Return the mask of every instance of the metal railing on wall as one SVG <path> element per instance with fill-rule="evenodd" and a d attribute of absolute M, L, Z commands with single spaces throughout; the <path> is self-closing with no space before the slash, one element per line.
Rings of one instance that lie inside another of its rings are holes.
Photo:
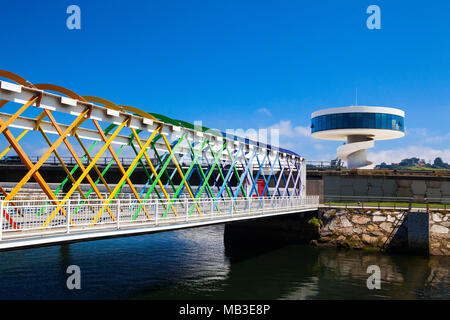
<path fill-rule="evenodd" d="M 450 207 L 450 198 L 434 198 L 426 197 L 422 198 L 406 197 L 386 197 L 364 196 L 346 196 L 324 195 L 321 205 L 327 207 L 342 207 L 349 208 L 372 209 L 392 208 L 393 209 L 409 209 L 407 210 L 415 209 L 438 210 L 442 210 L 447 211 Z"/>

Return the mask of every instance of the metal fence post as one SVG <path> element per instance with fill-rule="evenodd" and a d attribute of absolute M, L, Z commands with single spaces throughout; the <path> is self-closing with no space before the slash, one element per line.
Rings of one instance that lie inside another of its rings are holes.
<path fill-rule="evenodd" d="M 210 208 L 211 212 L 211 218 L 213 218 L 214 206 L 214 202 L 211 198 L 210 200 L 211 204 Z"/>
<path fill-rule="evenodd" d="M 3 218 L 4 202 L 2 199 L 0 202 L 0 240 L 2 240 L 3 223 Z"/>
<path fill-rule="evenodd" d="M 158 205 L 159 207 L 158 199 L 155 199 L 155 225 L 158 225 Z"/>
<path fill-rule="evenodd" d="M 185 199 L 185 207 L 186 223 L 188 220 L 188 201 L 186 197 Z"/>
<path fill-rule="evenodd" d="M 116 206 L 117 210 L 117 229 L 120 229 L 120 201 L 119 199 L 116 200 L 117 202 Z"/>
<path fill-rule="evenodd" d="M 66 229 L 68 235 L 70 232 L 70 217 L 71 205 L 71 201 L 69 198 L 67 202 L 67 206 L 66 223 Z"/>
<path fill-rule="evenodd" d="M 233 218 L 233 201 L 230 201 L 230 207 L 231 205 L 230 211 L 231 209 L 230 213 L 231 211 L 231 215 Z"/>

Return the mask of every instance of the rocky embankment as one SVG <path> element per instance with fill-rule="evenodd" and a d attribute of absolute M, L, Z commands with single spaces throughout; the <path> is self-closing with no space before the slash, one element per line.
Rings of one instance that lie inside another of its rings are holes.
<path fill-rule="evenodd" d="M 430 255 L 450 255 L 450 213 L 441 211 L 442 212 L 432 212 L 430 215 L 429 226 L 430 224 Z"/>
<path fill-rule="evenodd" d="M 316 225 L 320 237 L 312 244 L 323 246 L 338 246 L 352 248 L 369 249 L 406 252 L 417 248 L 418 243 L 429 255 L 450 255 L 450 213 L 446 211 L 414 212 L 409 213 L 405 210 L 382 210 L 352 209 L 320 209 L 316 219 L 311 219 L 310 223 Z"/>
<path fill-rule="evenodd" d="M 315 244 L 321 245 L 351 247 L 349 248 L 364 248 L 381 249 L 407 246 L 407 228 L 403 222 L 407 213 L 406 211 L 374 210 L 338 209 L 323 209 L 319 211 L 320 237 Z"/>

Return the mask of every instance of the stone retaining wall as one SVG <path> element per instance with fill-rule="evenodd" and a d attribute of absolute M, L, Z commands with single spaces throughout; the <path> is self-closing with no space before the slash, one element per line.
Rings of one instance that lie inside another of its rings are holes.
<path fill-rule="evenodd" d="M 364 175 L 325 175 L 323 178 L 323 194 L 326 196 L 337 196 L 352 197 L 356 196 L 369 197 L 399 197 L 422 198 L 450 198 L 450 178 L 446 177 L 413 177 L 384 176 Z"/>
<path fill-rule="evenodd" d="M 380 249 L 386 247 L 388 249 L 403 249 L 408 247 L 407 227 L 404 223 L 405 211 L 369 210 L 340 209 L 321 209 L 318 213 L 318 217 L 324 225 L 320 229 L 320 237 L 317 241 L 317 244 L 342 246 L 353 248 L 375 248 Z"/>
<path fill-rule="evenodd" d="M 450 212 L 432 212 L 430 215 L 430 222 L 429 220 L 430 228 L 430 236 L 429 238 L 430 254 L 435 255 L 450 255 Z"/>
<path fill-rule="evenodd" d="M 423 254 L 450 256 L 450 215 L 449 211 L 411 212 L 396 210 L 367 210 L 345 209 L 321 209 L 317 212 L 320 223 L 319 231 L 320 237 L 313 242 L 318 245 L 333 246 L 340 246 L 352 248 L 368 248 L 380 250 L 407 252 L 413 252 Z"/>

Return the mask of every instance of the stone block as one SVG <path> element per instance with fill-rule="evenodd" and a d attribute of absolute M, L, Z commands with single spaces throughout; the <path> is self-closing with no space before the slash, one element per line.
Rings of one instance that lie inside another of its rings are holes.
<path fill-rule="evenodd" d="M 373 222 L 382 222 L 386 221 L 386 216 L 373 216 Z"/>
<path fill-rule="evenodd" d="M 371 218 L 360 215 L 354 215 L 351 220 L 352 220 L 352 222 L 359 224 L 365 224 L 369 222 Z"/>
<path fill-rule="evenodd" d="M 376 177 L 372 177 L 368 179 L 368 184 L 369 188 L 374 187 L 380 187 L 380 189 L 383 185 L 384 179 L 382 178 Z"/>
<path fill-rule="evenodd" d="M 345 196 L 350 197 L 354 196 L 353 189 L 353 187 L 351 186 L 342 186 L 340 189 L 341 192 L 340 193 L 341 196 Z"/>
<path fill-rule="evenodd" d="M 394 197 L 396 193 L 397 187 L 397 185 L 393 179 L 384 179 L 383 182 L 383 188 L 384 196 L 387 197 Z"/>
<path fill-rule="evenodd" d="M 365 234 L 362 235 L 362 240 L 364 243 L 372 245 L 377 243 L 378 242 L 378 238 L 377 237 L 373 237 Z"/>
<path fill-rule="evenodd" d="M 430 179 L 426 180 L 426 184 L 428 188 L 441 188 L 441 181 L 429 180 Z"/>
<path fill-rule="evenodd" d="M 415 197 L 416 195 L 423 196 L 426 194 L 427 187 L 425 181 L 421 180 L 416 180 L 412 182 L 411 187 L 412 193 L 413 193 Z"/>
<path fill-rule="evenodd" d="M 383 197 L 384 194 L 383 191 L 382 187 L 375 186 L 377 187 L 369 187 L 367 195 L 371 197 Z"/>
<path fill-rule="evenodd" d="M 333 196 L 340 195 L 341 189 L 340 191 L 340 187 L 336 185 L 332 185 L 324 184 L 324 195 Z"/>
<path fill-rule="evenodd" d="M 324 176 L 323 179 L 325 183 L 325 184 L 334 185 L 339 185 L 340 183 L 340 177 L 338 176 L 330 176 L 326 175 L 328 176 Z"/>
<path fill-rule="evenodd" d="M 356 180 L 357 180 L 357 178 L 355 179 L 356 178 L 350 177 L 340 177 L 339 185 L 342 186 L 353 186 L 355 181 Z"/>
<path fill-rule="evenodd" d="M 449 181 L 445 181 L 441 183 L 441 187 L 440 187 L 442 195 L 444 195 L 448 197 L 450 197 L 450 183 Z"/>
<path fill-rule="evenodd" d="M 434 224 L 431 228 L 430 232 L 431 231 L 433 233 L 444 234 L 448 234 L 449 230 L 448 228 L 437 224 Z"/>
<path fill-rule="evenodd" d="M 368 190 L 368 180 L 364 178 L 365 179 L 359 178 L 361 179 L 354 179 L 353 188 L 354 195 L 365 196 L 367 196 Z"/>
<path fill-rule="evenodd" d="M 337 219 L 333 219 L 329 224 L 325 226 L 325 229 L 334 230 L 339 227 L 339 223 L 338 223 Z"/>
<path fill-rule="evenodd" d="M 396 196 L 399 197 L 412 197 L 412 191 L 410 187 L 400 187 L 397 189 Z"/>
<path fill-rule="evenodd" d="M 393 227 L 391 223 L 389 222 L 384 222 L 380 224 L 380 228 L 387 232 L 391 232 Z"/>
<path fill-rule="evenodd" d="M 353 228 L 353 232 L 357 234 L 361 234 L 362 233 L 362 229 L 360 228 Z"/>
<path fill-rule="evenodd" d="M 351 227 L 353 226 L 346 217 L 342 217 L 340 218 L 342 227 L 346 228 L 347 227 Z"/>
<path fill-rule="evenodd" d="M 426 197 L 429 198 L 441 198 L 441 192 L 440 188 L 428 188 L 426 193 Z"/>
<path fill-rule="evenodd" d="M 400 188 L 410 188 L 412 184 L 412 180 L 406 179 L 399 179 L 395 182 L 397 182 L 397 186 Z"/>

